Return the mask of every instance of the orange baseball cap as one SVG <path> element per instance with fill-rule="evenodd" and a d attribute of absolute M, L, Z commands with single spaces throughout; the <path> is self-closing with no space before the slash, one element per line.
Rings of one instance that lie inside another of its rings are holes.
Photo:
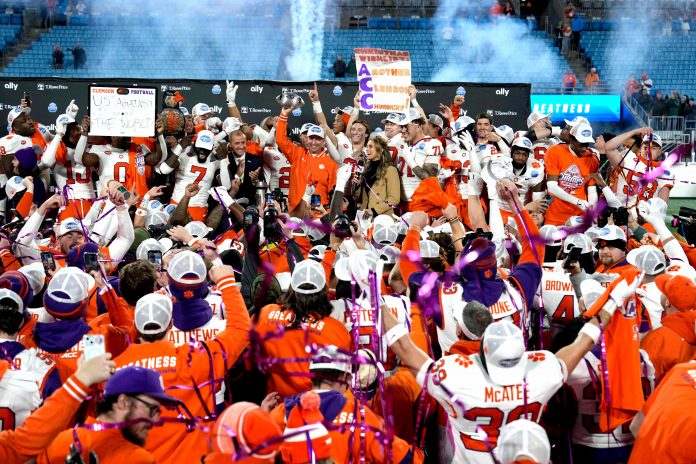
<path fill-rule="evenodd" d="M 687 311 L 696 310 L 696 283 L 687 277 L 680 275 L 661 274 L 655 279 L 655 283 L 658 288 L 667 298 L 673 307 L 680 311 Z"/>

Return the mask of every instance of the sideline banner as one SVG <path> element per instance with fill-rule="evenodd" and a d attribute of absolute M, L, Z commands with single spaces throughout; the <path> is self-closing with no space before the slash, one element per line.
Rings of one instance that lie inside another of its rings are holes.
<path fill-rule="evenodd" d="M 411 63 L 409 51 L 402 51 L 367 48 L 354 49 L 356 60 L 357 78 L 361 95 L 361 110 L 372 110 L 378 112 L 393 112 L 406 113 L 410 105 L 408 89 L 411 84 Z"/>
<path fill-rule="evenodd" d="M 18 78 L 0 83 L 0 120 L 5 122 L 9 110 L 18 105 L 24 92 L 29 93 L 32 101 L 32 118 L 54 131 L 56 117 L 63 113 L 73 98 L 79 107 L 78 121 L 89 112 L 89 86 L 109 86 L 133 88 L 156 88 L 157 113 L 162 110 L 162 92 L 166 90 L 178 90 L 184 98 L 183 106 L 190 111 L 196 103 L 203 102 L 210 106 L 214 115 L 223 119 L 227 116 L 224 81 L 167 80 L 79 79 L 56 79 Z M 530 84 L 432 83 L 416 83 L 419 102 L 427 113 L 437 113 L 439 102 L 449 106 L 461 86 L 466 92 L 464 108 L 469 116 L 474 117 L 479 113 L 487 113 L 492 116 L 494 125 L 508 125 L 516 129 L 526 129 L 526 119 L 530 112 Z M 314 82 L 259 81 L 234 81 L 239 86 L 236 102 L 244 122 L 257 125 L 266 117 L 279 115 L 281 109 L 274 98 L 284 90 L 300 94 L 307 104 L 295 110 L 290 120 L 291 131 L 297 135 L 302 124 L 315 121 L 307 93 L 313 89 Z M 318 81 L 318 88 L 324 112 L 331 125 L 338 108 L 353 104 L 353 99 L 358 88 L 358 82 Z M 385 117 L 383 112 L 361 111 L 360 117 L 366 120 L 372 129 L 383 125 L 379 122 Z M 0 137 L 8 132 L 0 129 Z"/>

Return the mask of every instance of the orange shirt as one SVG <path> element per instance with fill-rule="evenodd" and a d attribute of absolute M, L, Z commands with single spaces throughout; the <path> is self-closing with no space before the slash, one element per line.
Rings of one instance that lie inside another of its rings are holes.
<path fill-rule="evenodd" d="M 95 431 L 79 428 L 77 432 L 78 438 L 83 449 L 81 454 L 85 462 L 89 462 L 89 454 L 92 450 L 97 456 L 100 464 L 119 464 L 123 463 L 134 464 L 155 464 L 156 462 L 153 456 L 143 448 L 125 439 L 120 429 L 109 429 L 101 431 Z M 64 464 L 67 456 L 70 451 L 70 445 L 74 443 L 73 429 L 68 429 L 59 434 L 53 442 L 38 458 L 37 464 Z M 86 423 L 93 424 L 97 422 L 89 418 Z"/>
<path fill-rule="evenodd" d="M 288 197 L 288 205 L 290 212 L 299 205 L 308 184 L 315 184 L 315 194 L 321 195 L 322 204 L 327 204 L 331 201 L 328 195 L 335 185 L 338 166 L 325 151 L 317 155 L 312 155 L 305 148 L 296 146 L 287 136 L 287 117 L 280 115 L 276 131 L 276 142 L 281 152 L 287 159 L 291 166 L 290 175 L 290 187 Z"/>
<path fill-rule="evenodd" d="M 641 348 L 647 352 L 655 368 L 655 380 L 658 384 L 664 376 L 674 365 L 691 360 L 696 352 L 696 334 L 693 329 L 696 321 L 696 311 L 671 313 L 663 319 L 662 326 L 647 333 L 641 342 Z"/>
<path fill-rule="evenodd" d="M 217 281 L 217 288 L 221 291 L 223 303 L 227 309 L 226 325 L 224 330 L 218 333 L 214 339 L 205 343 L 207 350 L 201 345 L 200 351 L 191 352 L 188 344 L 177 347 L 167 340 L 152 343 L 134 344 L 114 360 L 118 368 L 133 365 L 154 369 L 160 372 L 168 394 L 181 400 L 196 418 L 207 416 L 206 408 L 211 412 L 215 411 L 215 392 L 219 390 L 219 386 L 206 385 L 199 388 L 204 405 L 194 390 L 175 388 L 179 386 L 190 387 L 203 384 L 212 378 L 222 379 L 248 344 L 250 320 L 242 295 L 237 288 L 233 277 L 227 276 Z M 184 425 L 176 423 L 168 423 L 164 426 L 154 428 L 150 431 L 145 448 L 152 453 L 159 464 L 186 464 L 201 461 L 201 457 L 210 451 L 205 435 L 199 428 L 189 433 Z M 178 417 L 177 411 L 164 410 L 162 417 Z"/>
<path fill-rule="evenodd" d="M 308 358 L 305 347 L 315 343 L 319 346 L 333 345 L 346 350 L 353 350 L 352 336 L 341 322 L 329 316 L 321 319 L 313 318 L 307 324 L 307 332 L 299 328 L 289 329 L 280 337 L 267 340 L 262 343 L 262 350 L 265 356 L 272 358 Z M 273 366 L 267 378 L 267 392 L 276 391 L 286 398 L 311 389 L 312 385 L 309 377 L 291 375 L 290 373 L 309 373 L 309 362 L 281 362 Z M 262 337 L 278 330 L 280 326 L 288 327 L 296 315 L 289 309 L 282 309 L 277 305 L 273 304 L 262 307 L 255 330 Z"/>
<path fill-rule="evenodd" d="M 587 178 L 590 174 L 598 171 L 599 165 L 599 160 L 589 152 L 584 156 L 578 157 L 571 152 L 568 144 L 558 144 L 549 148 L 544 160 L 547 176 L 558 176 L 558 186 L 566 192 L 580 200 L 588 200 L 587 187 L 595 185 L 594 180 Z M 583 212 L 577 205 L 566 202 L 554 197 L 554 201 L 550 205 L 546 212 L 546 224 L 557 225 L 563 225 L 570 216 L 582 216 Z"/>
<path fill-rule="evenodd" d="M 693 462 L 696 455 L 696 417 L 693 413 L 696 408 L 696 363 L 685 363 L 674 366 L 649 398 L 642 410 L 645 415 L 630 457 L 629 464 L 651 464 L 657 462 L 684 463 Z"/>

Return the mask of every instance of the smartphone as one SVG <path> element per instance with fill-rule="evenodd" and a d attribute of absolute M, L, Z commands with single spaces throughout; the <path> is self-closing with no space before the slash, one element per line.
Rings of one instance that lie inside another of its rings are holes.
<path fill-rule="evenodd" d="M 245 227 L 251 226 L 255 223 L 254 218 L 255 220 L 254 215 L 250 212 L 245 212 L 243 215 L 243 222 Z"/>
<path fill-rule="evenodd" d="M 554 200 L 554 196 L 553 198 L 552 196 L 547 194 L 544 199 L 547 203 L 547 207 L 551 205 L 551 204 Z"/>
<path fill-rule="evenodd" d="M 100 269 L 97 253 L 84 252 L 84 266 L 85 272 L 89 274 L 93 271 L 99 271 Z"/>
<path fill-rule="evenodd" d="M 52 272 L 56 270 L 56 264 L 51 252 L 49 251 L 44 251 L 46 252 L 41 252 L 41 260 L 43 264 L 44 269 L 47 274 L 50 270 Z"/>
<path fill-rule="evenodd" d="M 271 193 L 266 193 L 265 196 L 265 200 L 266 204 L 272 204 L 275 199 L 273 194 Z"/>
<path fill-rule="evenodd" d="M 312 194 L 310 204 L 311 208 L 317 208 L 321 206 L 321 195 L 317 194 Z"/>
<path fill-rule="evenodd" d="M 149 250 L 147 256 L 148 256 L 148 260 L 157 270 L 161 270 L 162 260 L 162 252 L 159 250 Z"/>
<path fill-rule="evenodd" d="M 31 102 L 30 95 L 28 92 L 24 92 L 23 95 L 23 99 L 25 100 L 26 104 L 27 107 L 31 107 Z"/>
<path fill-rule="evenodd" d="M 105 342 L 104 335 L 98 334 L 85 334 L 82 339 L 83 345 L 83 354 L 85 360 L 89 360 L 97 357 L 105 353 Z"/>
<path fill-rule="evenodd" d="M 579 261 L 582 249 L 578 247 L 572 247 L 563 263 L 563 268 L 568 269 L 572 268 L 572 264 Z"/>

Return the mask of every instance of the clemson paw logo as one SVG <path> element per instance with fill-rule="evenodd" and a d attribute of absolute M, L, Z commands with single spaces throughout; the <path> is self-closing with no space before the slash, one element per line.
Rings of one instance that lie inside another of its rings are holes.
<path fill-rule="evenodd" d="M 194 292 L 190 290 L 186 290 L 183 295 L 185 299 L 190 299 L 194 297 Z"/>
<path fill-rule="evenodd" d="M 528 353 L 528 359 L 532 361 L 532 362 L 543 361 L 545 360 L 545 354 L 543 353 L 538 352 Z"/>
<path fill-rule="evenodd" d="M 466 368 L 473 364 L 473 361 L 471 360 L 469 356 L 459 355 L 457 355 L 455 359 L 455 363 L 465 368 Z"/>
<path fill-rule="evenodd" d="M 493 276 L 493 271 L 490 269 L 488 269 L 484 271 L 484 277 L 487 279 L 491 279 Z"/>

